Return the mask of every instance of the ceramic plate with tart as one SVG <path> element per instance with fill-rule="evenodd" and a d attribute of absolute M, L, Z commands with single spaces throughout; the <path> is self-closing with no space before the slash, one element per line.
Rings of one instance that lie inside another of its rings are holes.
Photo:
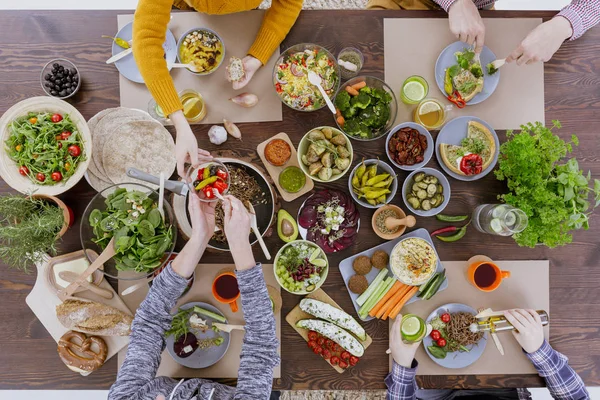
<path fill-rule="evenodd" d="M 191 302 L 181 306 L 174 314 L 170 329 L 165 333 L 167 350 L 176 362 L 188 368 L 206 368 L 217 363 L 225 354 L 229 348 L 230 334 L 213 327 L 213 321 L 227 324 L 227 320 L 219 309 L 209 304 L 201 302 Z"/>
<path fill-rule="evenodd" d="M 339 130 L 335 128 L 322 126 L 313 129 L 306 134 L 301 140 L 298 147 L 298 161 L 302 170 L 313 180 L 319 182 L 332 182 L 342 177 L 350 168 L 353 157 L 353 149 L 349 139 Z"/>
<path fill-rule="evenodd" d="M 0 175 L 8 185 L 22 193 L 35 193 L 45 195 L 58 195 L 73 187 L 84 175 L 90 162 L 92 151 L 92 136 L 84 118 L 75 108 L 65 101 L 50 97 L 33 97 L 17 103 L 4 113 L 0 119 L 0 133 L 4 146 L 5 156 L 0 158 Z"/>
<path fill-rule="evenodd" d="M 185 68 L 189 71 L 197 75 L 208 75 L 215 71 L 221 64 L 225 55 L 225 49 L 223 41 L 217 33 L 207 28 L 193 28 L 184 33 L 179 40 L 177 44 L 177 56 L 181 63 L 194 65 L 195 71 Z"/>
<path fill-rule="evenodd" d="M 357 300 L 377 278 L 382 270 L 386 270 L 388 278 L 392 276 L 390 264 L 390 256 L 395 246 L 401 241 L 410 238 L 414 238 L 424 240 L 432 247 L 435 254 L 437 254 L 430 236 L 427 230 L 421 228 L 410 232 L 400 237 L 354 255 L 345 259 L 340 262 L 339 267 L 341 274 L 356 311 L 360 319 L 366 321 L 373 319 L 368 313 L 363 313 L 364 317 L 358 313 L 364 303 L 358 304 Z M 367 287 L 350 287 L 355 286 L 351 281 L 352 277 L 358 275 L 358 273 L 365 273 L 359 276 L 365 277 Z M 444 267 L 436 255 L 437 260 L 435 271 L 436 275 L 444 272 Z M 448 286 L 448 281 L 446 279 L 441 281 L 437 291 L 445 290 Z M 405 303 L 409 304 L 419 300 L 424 296 L 419 297 L 420 292 Z M 358 265 L 361 263 L 365 265 Z"/>
<path fill-rule="evenodd" d="M 328 274 L 329 267 L 327 257 L 321 248 L 311 242 L 304 240 L 296 240 L 285 245 L 280 249 L 275 258 L 273 266 L 276 279 L 282 288 L 290 293 L 304 295 L 318 289 L 324 282 Z"/>
<path fill-rule="evenodd" d="M 463 116 L 448 122 L 439 133 L 436 142 L 436 158 L 446 173 L 456 179 L 466 181 L 478 180 L 492 171 L 498 159 L 500 144 L 496 133 L 488 123 L 476 117 Z"/>
<path fill-rule="evenodd" d="M 468 305 L 455 303 L 440 306 L 430 314 L 426 321 L 432 328 L 431 333 L 423 339 L 424 348 L 431 359 L 440 366 L 453 369 L 464 368 L 476 362 L 484 352 L 487 342 L 487 332 L 472 333 L 469 328 L 472 323 L 477 322 L 475 316 L 478 312 Z"/>
<path fill-rule="evenodd" d="M 286 317 L 286 321 L 306 340 L 309 350 L 325 359 L 335 370 L 341 373 L 359 363 L 361 357 L 372 342 L 371 338 L 357 320 L 347 313 L 322 290 L 320 289 L 307 295 Z"/>
<path fill-rule="evenodd" d="M 292 201 L 313 189 L 314 185 L 313 181 L 307 177 L 300 167 L 297 155 L 296 150 L 288 135 L 282 132 L 263 142 L 257 146 L 257 151 L 267 171 L 273 179 L 274 183 L 283 199 L 288 202 Z M 287 155 L 288 145 L 289 147 L 289 158 Z M 287 160 L 280 165 L 275 165 L 281 163 L 285 159 Z"/>
<path fill-rule="evenodd" d="M 494 53 L 485 45 L 482 51 L 478 62 L 473 51 L 466 46 L 463 42 L 458 41 L 451 44 L 444 49 L 439 56 L 436 62 L 435 69 L 435 77 L 437 85 L 441 92 L 446 96 L 454 95 L 458 92 L 467 105 L 474 105 L 482 102 L 492 95 L 498 85 L 500 77 L 499 70 L 491 75 L 485 66 L 497 59 Z"/>

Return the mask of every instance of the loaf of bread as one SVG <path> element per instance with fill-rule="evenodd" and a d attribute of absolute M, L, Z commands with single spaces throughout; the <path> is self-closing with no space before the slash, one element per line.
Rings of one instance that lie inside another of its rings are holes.
<path fill-rule="evenodd" d="M 56 307 L 56 311 L 57 317 L 61 324 L 68 329 L 94 335 L 107 336 L 126 336 L 130 334 L 131 330 L 131 326 L 133 317 L 113 307 L 105 305 L 100 303 L 78 299 L 68 299 Z"/>

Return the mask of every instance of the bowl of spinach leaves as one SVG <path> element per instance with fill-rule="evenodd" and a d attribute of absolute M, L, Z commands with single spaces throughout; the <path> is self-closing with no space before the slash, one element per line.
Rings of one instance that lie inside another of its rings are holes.
<path fill-rule="evenodd" d="M 103 273 L 109 277 L 125 280 L 141 279 L 149 276 L 167 263 L 176 243 L 177 230 L 173 210 L 167 201 L 164 202 L 162 214 L 158 208 L 158 193 L 150 188 L 139 184 L 128 183 L 110 187 L 98 193 L 91 201 L 85 210 L 81 226 L 81 241 L 86 254 L 91 254 L 88 249 L 99 253 L 104 250 L 113 237 L 116 254 L 113 258 L 104 264 Z"/>

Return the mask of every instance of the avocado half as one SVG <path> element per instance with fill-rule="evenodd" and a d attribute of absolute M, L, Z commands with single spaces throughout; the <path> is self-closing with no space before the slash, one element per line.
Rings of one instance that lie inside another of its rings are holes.
<path fill-rule="evenodd" d="M 279 209 L 277 216 L 277 227 L 278 237 L 285 242 L 291 242 L 297 239 L 299 233 L 297 224 L 294 218 L 284 209 Z"/>

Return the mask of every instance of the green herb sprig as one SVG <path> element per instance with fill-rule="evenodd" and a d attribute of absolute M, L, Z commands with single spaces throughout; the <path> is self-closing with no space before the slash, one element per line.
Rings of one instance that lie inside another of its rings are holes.
<path fill-rule="evenodd" d="M 188 322 L 190 315 L 193 311 L 193 307 L 188 309 L 179 309 L 177 313 L 173 317 L 172 321 L 171 326 L 165 333 L 165 337 L 173 336 L 176 340 L 180 337 L 187 334 L 190 330 Z"/>

